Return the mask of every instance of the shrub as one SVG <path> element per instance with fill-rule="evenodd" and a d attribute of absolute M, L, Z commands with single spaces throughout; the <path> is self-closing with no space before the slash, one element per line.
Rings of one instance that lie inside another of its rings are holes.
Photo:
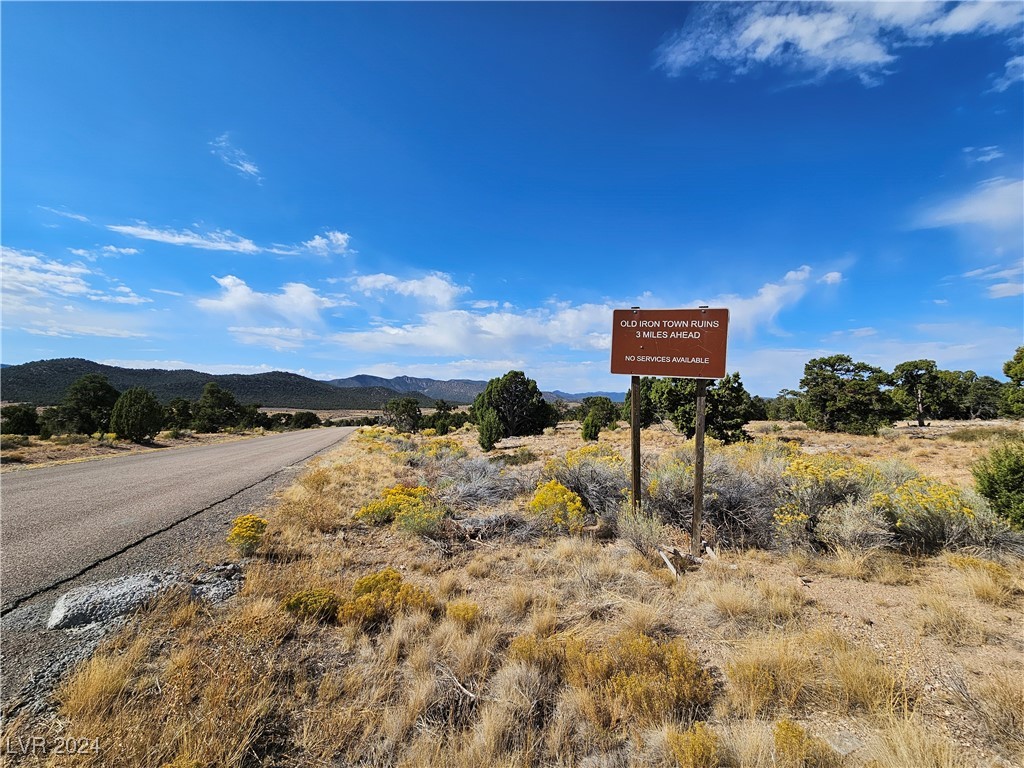
<path fill-rule="evenodd" d="M 227 538 L 228 543 L 235 546 L 243 558 L 252 555 L 260 544 L 267 527 L 267 520 L 253 514 L 238 516 L 234 521 Z"/>
<path fill-rule="evenodd" d="M 334 620 L 342 603 L 338 595 L 332 590 L 328 588 L 314 588 L 294 593 L 282 601 L 282 608 L 288 612 L 296 615 L 300 618 L 326 622 Z"/>
<path fill-rule="evenodd" d="M 151 439 L 160 431 L 164 420 L 164 411 L 153 394 L 141 387 L 132 387 L 120 395 L 113 407 L 110 419 L 110 428 L 122 438 L 138 443 Z"/>
<path fill-rule="evenodd" d="M 497 413 L 492 409 L 486 409 L 480 417 L 478 428 L 478 441 L 482 449 L 487 452 L 493 449 L 497 442 L 501 440 L 504 435 L 504 431 Z"/>
<path fill-rule="evenodd" d="M 426 507 L 427 499 L 430 495 L 430 489 L 422 486 L 413 487 L 402 485 L 397 485 L 383 491 L 381 497 L 365 505 L 356 512 L 354 516 L 356 520 L 362 521 L 374 526 L 381 526 L 391 524 L 401 513 L 407 517 L 415 515 L 410 509 Z"/>
<path fill-rule="evenodd" d="M 840 757 L 826 742 L 812 736 L 801 726 L 786 718 L 777 722 L 773 728 L 773 739 L 775 751 L 776 765 L 780 768 L 831 768 L 840 764 Z"/>
<path fill-rule="evenodd" d="M 394 568 L 387 568 L 360 578 L 353 585 L 351 597 L 340 606 L 337 612 L 337 618 L 340 623 L 353 624 L 365 630 L 372 630 L 388 624 L 398 613 L 423 610 L 433 613 L 439 608 L 432 592 L 403 582 L 400 574 Z"/>
<path fill-rule="evenodd" d="M 885 516 L 899 542 L 912 553 L 932 553 L 948 547 L 965 544 L 971 539 L 971 525 L 976 513 L 965 500 L 963 493 L 956 487 L 926 478 L 916 478 L 902 484 L 890 494 L 875 493 L 870 503 Z"/>
<path fill-rule="evenodd" d="M 446 616 L 465 630 L 469 630 L 477 624 L 481 616 L 481 607 L 476 603 L 466 599 L 459 599 L 448 603 L 446 607 Z"/>
<path fill-rule="evenodd" d="M 996 447 L 974 465 L 972 469 L 978 492 L 989 501 L 994 512 L 1018 529 L 1024 529 L 1024 441 L 1007 441 Z"/>
<path fill-rule="evenodd" d="M 617 516 L 619 506 L 625 497 L 629 483 L 624 460 L 613 448 L 599 444 L 590 444 L 568 452 L 563 459 L 552 460 L 545 466 L 544 474 L 577 494 L 589 511 L 609 521 L 614 521 Z"/>
<path fill-rule="evenodd" d="M 704 722 L 696 722 L 684 733 L 672 732 L 668 735 L 667 742 L 669 749 L 679 768 L 716 768 L 721 764 L 719 753 L 719 738 Z"/>
<path fill-rule="evenodd" d="M 38 435 L 40 431 L 40 426 L 35 406 L 28 404 L 13 404 L 0 407 L 0 433 L 19 435 Z"/>
<path fill-rule="evenodd" d="M 582 437 L 584 441 L 594 441 L 598 440 L 601 427 L 599 420 L 595 416 L 593 411 L 587 415 L 582 424 Z"/>
<path fill-rule="evenodd" d="M 568 489 L 556 480 L 552 479 L 546 483 L 539 485 L 532 499 L 527 505 L 529 510 L 543 519 L 549 527 L 567 530 L 571 533 L 579 533 L 583 527 L 585 510 L 578 494 Z"/>
<path fill-rule="evenodd" d="M 473 509 L 483 506 L 491 506 L 503 500 L 513 499 L 524 491 L 524 482 L 514 474 L 503 470 L 500 465 L 480 457 L 463 461 L 446 464 L 435 483 L 437 497 L 449 507 L 461 509 Z"/>

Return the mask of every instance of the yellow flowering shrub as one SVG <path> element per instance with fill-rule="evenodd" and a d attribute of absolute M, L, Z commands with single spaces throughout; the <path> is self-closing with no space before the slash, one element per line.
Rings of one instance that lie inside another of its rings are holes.
<path fill-rule="evenodd" d="M 465 630 L 470 630 L 479 622 L 482 612 L 479 604 L 467 599 L 457 599 L 448 603 L 446 607 L 446 616 Z"/>
<path fill-rule="evenodd" d="M 687 730 L 681 733 L 673 729 L 667 736 L 667 745 L 679 768 L 717 768 L 721 763 L 719 759 L 719 738 L 704 722 L 696 722 Z"/>
<path fill-rule="evenodd" d="M 438 605 L 434 595 L 428 590 L 403 582 L 401 575 L 394 568 L 387 568 L 360 578 L 353 585 L 351 597 L 339 606 L 336 616 L 339 623 L 356 625 L 367 631 L 386 625 L 399 613 L 423 610 L 433 613 L 437 611 Z"/>
<path fill-rule="evenodd" d="M 247 514 L 237 517 L 234 521 L 227 537 L 227 543 L 235 546 L 243 558 L 252 555 L 258 547 L 266 530 L 268 521 L 254 514 Z"/>
<path fill-rule="evenodd" d="M 528 509 L 546 521 L 550 527 L 567 530 L 571 533 L 579 533 L 583 527 L 585 511 L 582 501 L 579 495 L 565 487 L 556 480 L 552 479 L 545 483 L 539 485 L 532 499 L 527 505 Z"/>
<path fill-rule="evenodd" d="M 772 730 L 776 765 L 780 768 L 831 768 L 839 766 L 841 761 L 838 754 L 824 741 L 810 735 L 802 726 L 788 719 L 782 719 L 775 723 Z"/>
<path fill-rule="evenodd" d="M 396 528 L 420 535 L 432 533 L 448 513 L 433 497 L 430 489 L 423 486 L 412 486 L 398 485 L 384 490 L 380 497 L 366 504 L 353 515 L 356 520 L 376 526 L 381 526 L 394 523 Z"/>
<path fill-rule="evenodd" d="M 568 467 L 577 467 L 583 464 L 595 462 L 616 466 L 623 464 L 625 460 L 617 451 L 605 444 L 590 444 L 568 451 L 563 459 Z"/>
<path fill-rule="evenodd" d="M 466 457 L 468 453 L 461 443 L 453 438 L 442 437 L 434 439 L 428 441 L 425 445 L 421 447 L 420 452 L 426 457 L 430 459 L 439 460 L 447 458 L 457 459 Z"/>
<path fill-rule="evenodd" d="M 871 505 L 887 519 L 896 537 L 909 549 L 916 552 L 934 552 L 944 547 L 961 543 L 969 534 L 971 525 L 975 518 L 975 512 L 965 499 L 961 490 L 955 486 L 919 476 L 904 482 L 890 493 L 875 493 L 871 499 Z"/>
<path fill-rule="evenodd" d="M 322 621 L 333 621 L 341 604 L 341 600 L 335 592 L 328 588 L 314 588 L 294 593 L 283 600 L 281 606 L 285 610 L 296 615 L 300 618 Z"/>

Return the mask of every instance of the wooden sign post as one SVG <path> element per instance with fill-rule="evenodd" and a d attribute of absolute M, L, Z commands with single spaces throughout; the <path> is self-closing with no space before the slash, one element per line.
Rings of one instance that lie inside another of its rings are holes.
<path fill-rule="evenodd" d="M 691 533 L 691 554 L 697 558 L 701 553 L 701 529 L 703 514 L 703 486 L 706 397 L 708 380 L 725 377 L 729 309 L 713 309 L 706 307 L 693 309 L 644 310 L 635 307 L 628 309 L 614 310 L 611 352 L 611 373 L 631 374 L 632 507 L 635 515 L 641 509 L 640 450 L 640 376 L 656 376 L 697 379 L 697 393 L 695 433 L 694 500 Z"/>

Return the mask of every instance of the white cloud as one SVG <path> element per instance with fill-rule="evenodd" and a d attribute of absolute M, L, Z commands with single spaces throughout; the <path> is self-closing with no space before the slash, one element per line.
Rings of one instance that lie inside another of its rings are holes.
<path fill-rule="evenodd" d="M 110 245 L 107 245 L 100 248 L 103 253 L 115 255 L 136 255 L 140 253 L 139 249 L 131 248 L 122 248 Z"/>
<path fill-rule="evenodd" d="M 94 292 L 85 278 L 93 273 L 90 269 L 79 263 L 68 264 L 47 258 L 39 253 L 0 247 L 0 273 L 3 285 L 5 309 L 10 309 L 11 302 L 35 297 L 54 296 L 73 296 L 84 297 Z"/>
<path fill-rule="evenodd" d="M 1024 55 L 1013 57 L 1007 61 L 1004 73 L 994 81 L 991 91 L 996 92 L 1004 92 L 1014 84 L 1020 82 L 1024 82 Z"/>
<path fill-rule="evenodd" d="M 83 215 L 68 211 L 56 209 L 45 206 L 37 206 L 41 209 L 59 216 L 81 222 L 90 222 L 89 218 Z"/>
<path fill-rule="evenodd" d="M 936 205 L 919 216 L 916 223 L 919 228 L 932 228 L 968 225 L 1003 231 L 1020 228 L 1024 222 L 1024 180 L 996 177 L 980 183 L 968 193 Z"/>
<path fill-rule="evenodd" d="M 319 255 L 326 256 L 333 254 L 344 254 L 347 252 L 350 238 L 349 234 L 334 230 L 325 232 L 323 236 L 318 234 L 308 241 L 305 241 L 301 244 L 308 250 Z"/>
<path fill-rule="evenodd" d="M 522 310 L 512 308 L 444 309 L 424 313 L 414 322 L 402 324 L 382 323 L 368 330 L 343 332 L 333 335 L 333 340 L 348 348 L 362 352 L 403 352 L 422 356 L 485 357 L 500 348 L 503 354 L 533 358 L 538 350 L 563 349 L 586 352 L 610 349 L 612 312 L 616 307 L 629 306 L 629 302 L 572 305 L 566 302 L 553 302 L 544 307 Z M 751 336 L 761 328 L 780 334 L 773 324 L 779 313 L 799 301 L 807 291 L 812 271 L 807 265 L 786 274 L 780 282 L 763 284 L 753 296 L 721 295 L 712 300 L 698 299 L 688 304 L 729 307 L 731 331 Z M 362 277 L 370 287 L 390 284 L 387 275 Z M 646 306 L 661 306 L 655 297 L 646 297 Z"/>
<path fill-rule="evenodd" d="M 692 7 L 684 26 L 672 34 L 656 52 L 656 64 L 673 78 L 691 70 L 707 78 L 723 72 L 741 75 L 761 66 L 783 67 L 820 78 L 836 71 L 856 76 L 866 85 L 877 85 L 892 69 L 902 48 L 908 45 L 925 45 L 956 35 L 987 35 L 1013 31 L 1024 18 L 1024 7 L 1017 3 L 893 3 L 873 4 L 851 3 L 760 2 L 756 3 L 710 3 Z"/>
<path fill-rule="evenodd" d="M 301 326 L 321 323 L 320 311 L 338 305 L 334 300 L 321 296 L 312 288 L 302 283 L 288 283 L 283 285 L 279 293 L 265 293 L 254 291 L 241 279 L 232 275 L 212 278 L 223 288 L 220 297 L 213 299 L 200 299 L 195 302 L 198 307 L 207 311 L 221 313 L 243 318 L 278 319 L 287 321 L 288 325 Z"/>
<path fill-rule="evenodd" d="M 21 328 L 27 333 L 38 336 L 63 338 L 88 337 L 120 338 L 124 339 L 133 338 L 145 338 L 146 334 L 123 328 L 86 325 L 76 321 L 65 323 L 55 320 L 50 321 L 38 321 L 31 325 Z"/>
<path fill-rule="evenodd" d="M 185 295 L 180 292 L 155 288 L 150 289 L 151 292 L 170 296 L 175 297 L 181 297 Z"/>
<path fill-rule="evenodd" d="M 239 342 L 247 344 L 268 347 L 276 351 L 286 351 L 303 347 L 306 341 L 317 338 L 317 335 L 299 328 L 277 327 L 252 327 L 232 326 L 227 329 Z"/>
<path fill-rule="evenodd" d="M 217 230 L 204 234 L 200 234 L 187 229 L 183 230 L 163 229 L 151 227 L 145 222 L 138 222 L 134 225 L 108 225 L 107 229 L 127 236 L 179 246 L 187 246 L 207 250 L 224 251 L 254 254 L 263 250 L 249 239 L 236 235 L 229 230 Z"/>
<path fill-rule="evenodd" d="M 742 297 L 731 294 L 722 295 L 712 300 L 697 302 L 706 305 L 728 307 L 730 311 L 729 324 L 731 333 L 735 332 L 750 336 L 762 328 L 776 334 L 783 333 L 774 326 L 775 319 L 782 310 L 797 303 L 806 293 L 812 269 L 805 265 L 798 269 L 788 272 L 779 283 L 765 283 L 753 297 Z"/>
<path fill-rule="evenodd" d="M 983 268 L 972 270 L 963 274 L 963 278 L 992 282 L 987 288 L 989 298 L 995 299 L 1012 297 L 1024 294 L 1024 263 L 1019 262 L 1008 267 L 1000 265 L 991 265 Z"/>
<path fill-rule="evenodd" d="M 455 284 L 449 275 L 441 272 L 434 272 L 422 278 L 403 280 L 393 275 L 381 273 L 353 277 L 348 279 L 353 288 L 368 296 L 378 293 L 392 293 L 431 302 L 441 307 L 450 307 L 460 295 L 469 291 L 468 287 Z"/>
<path fill-rule="evenodd" d="M 963 150 L 969 161 L 975 163 L 988 163 L 1005 155 L 997 145 L 978 148 L 974 147 L 965 147 Z"/>
<path fill-rule="evenodd" d="M 242 176 L 260 183 L 262 179 L 258 166 L 248 156 L 243 150 L 233 145 L 230 139 L 230 134 L 226 132 L 209 143 L 212 148 L 211 153 L 223 161 L 226 165 L 235 170 Z"/>
<path fill-rule="evenodd" d="M 817 280 L 819 281 L 817 282 L 828 285 L 835 285 L 841 283 L 843 279 L 842 273 L 837 271 L 830 271 Z"/>

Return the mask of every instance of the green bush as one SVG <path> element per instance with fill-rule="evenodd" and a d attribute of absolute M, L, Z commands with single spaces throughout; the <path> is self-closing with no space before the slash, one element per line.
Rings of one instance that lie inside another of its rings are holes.
<path fill-rule="evenodd" d="M 113 408 L 110 419 L 110 429 L 120 437 L 137 443 L 146 441 L 155 436 L 163 426 L 164 412 L 154 395 L 142 387 L 132 387 L 120 395 Z"/>
<path fill-rule="evenodd" d="M 13 404 L 1 407 L 0 414 L 1 419 L 0 424 L 0 430 L 3 434 L 32 435 L 38 435 L 40 431 L 36 408 L 29 404 Z"/>
<path fill-rule="evenodd" d="M 585 419 L 582 424 L 582 438 L 586 441 L 594 441 L 598 440 L 601 427 L 602 426 L 592 410 Z"/>
<path fill-rule="evenodd" d="M 478 427 L 478 440 L 481 447 L 486 453 L 492 450 L 497 442 L 501 440 L 504 435 L 503 427 L 497 413 L 492 409 L 488 408 L 482 413 Z"/>
<path fill-rule="evenodd" d="M 1024 529 L 1024 442 L 1016 441 L 1008 441 L 992 449 L 989 454 L 978 461 L 972 468 L 978 492 L 989 501 L 994 512 L 1018 529 Z"/>

